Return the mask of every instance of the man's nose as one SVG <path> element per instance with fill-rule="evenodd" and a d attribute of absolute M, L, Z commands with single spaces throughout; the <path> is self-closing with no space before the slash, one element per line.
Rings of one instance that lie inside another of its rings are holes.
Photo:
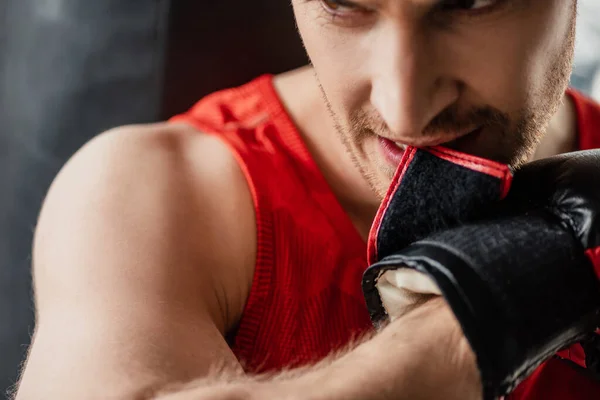
<path fill-rule="evenodd" d="M 371 70 L 372 78 L 371 101 L 386 123 L 395 139 L 400 140 L 404 139 L 409 140 L 422 135 L 425 128 L 439 113 L 457 101 L 460 93 L 460 84 L 449 76 L 444 76 L 444 66 L 440 64 L 430 39 L 416 29 L 409 26 L 402 27 L 394 26 L 381 33 L 371 49 L 375 52 L 370 59 L 374 60 Z"/>

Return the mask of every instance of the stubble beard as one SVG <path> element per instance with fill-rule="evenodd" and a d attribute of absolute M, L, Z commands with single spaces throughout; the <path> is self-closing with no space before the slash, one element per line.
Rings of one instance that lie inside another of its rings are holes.
<path fill-rule="evenodd" d="M 531 157 L 545 133 L 552 118 L 561 106 L 570 78 L 575 47 L 576 7 L 575 3 L 569 31 L 562 49 L 558 51 L 544 84 L 537 94 L 532 95 L 538 100 L 530 109 L 522 109 L 516 118 L 511 118 L 497 110 L 488 108 L 474 111 L 471 119 L 476 118 L 478 113 L 483 116 L 483 123 L 500 129 L 499 147 L 505 152 L 489 157 L 517 169 L 526 163 Z M 385 196 L 389 182 L 382 184 L 375 171 L 360 160 L 359 151 L 353 143 L 363 143 L 365 138 L 370 137 L 386 128 L 382 122 L 359 111 L 350 116 L 346 125 L 342 124 L 342 120 L 335 112 L 315 70 L 315 78 L 322 94 L 322 97 L 340 139 L 353 164 L 374 193 L 381 199 Z M 424 132 L 447 128 L 454 128 L 470 123 L 470 118 L 459 122 L 451 109 L 440 114 Z M 394 172 L 390 168 L 382 167 L 390 180 Z M 371 160 L 377 158 L 372 154 L 367 154 Z"/>

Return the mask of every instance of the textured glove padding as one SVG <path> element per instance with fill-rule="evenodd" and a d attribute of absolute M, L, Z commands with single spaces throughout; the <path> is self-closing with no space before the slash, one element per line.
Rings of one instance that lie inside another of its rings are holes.
<path fill-rule="evenodd" d="M 512 181 L 512 171 L 505 165 L 438 146 L 426 149 L 408 148 L 405 153 L 375 219 L 369 238 L 368 259 L 371 265 L 416 241 L 434 233 L 480 217 L 507 195 Z M 374 283 L 369 281 L 367 276 L 363 283 L 368 309 L 375 313 L 373 321 L 381 321 L 385 315 L 382 303 Z"/>
<path fill-rule="evenodd" d="M 489 208 L 490 204 L 495 204 L 507 195 L 512 179 L 512 173 L 506 165 L 468 155 L 441 147 L 422 149 L 409 147 L 406 151 L 388 192 L 377 214 L 369 240 L 369 262 L 373 263 L 419 239 L 441 230 L 478 217 Z"/>
<path fill-rule="evenodd" d="M 486 398 L 494 398 L 508 393 L 543 361 L 562 348 L 591 334 L 598 327 L 600 306 L 600 287 L 595 270 L 598 259 L 596 248 L 600 245 L 600 227 L 598 217 L 600 206 L 600 160 L 598 151 L 587 151 L 553 158 L 530 164 L 515 174 L 511 191 L 505 201 L 489 208 L 490 217 L 436 233 L 407 247 L 398 247 L 399 251 L 375 264 L 366 272 L 363 284 L 373 320 L 378 324 L 388 319 L 376 289 L 378 279 L 385 271 L 401 268 L 411 268 L 426 274 L 436 282 L 460 323 L 477 357 Z"/>

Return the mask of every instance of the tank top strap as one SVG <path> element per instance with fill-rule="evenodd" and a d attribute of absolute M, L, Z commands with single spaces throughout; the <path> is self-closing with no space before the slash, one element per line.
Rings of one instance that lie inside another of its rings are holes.
<path fill-rule="evenodd" d="M 226 143 L 235 157 L 246 178 L 254 203 L 257 232 L 257 259 L 251 291 L 234 340 L 233 349 L 239 360 L 255 364 L 264 358 L 255 352 L 267 345 L 256 344 L 258 340 L 266 343 L 270 336 L 277 335 L 279 320 L 301 306 L 294 303 L 303 295 L 281 294 L 292 281 L 299 287 L 305 287 L 306 294 L 321 284 L 309 275 L 311 269 L 335 268 L 333 264 L 354 265 L 346 276 L 327 283 L 338 285 L 343 292 L 351 294 L 357 304 L 364 308 L 360 286 L 360 276 L 366 265 L 366 246 L 312 158 L 299 132 L 276 92 L 272 75 L 263 75 L 248 84 L 209 95 L 197 103 L 186 113 L 173 117 L 170 121 L 190 124 L 203 133 L 216 135 Z M 314 258 L 323 253 L 322 264 L 333 255 L 334 260 L 330 266 L 315 265 Z M 370 326 L 366 309 L 360 325 Z M 323 342 L 321 352 L 327 354 L 327 343 Z M 273 310 L 287 306 L 288 310 Z M 283 301 L 288 305 L 274 304 Z"/>

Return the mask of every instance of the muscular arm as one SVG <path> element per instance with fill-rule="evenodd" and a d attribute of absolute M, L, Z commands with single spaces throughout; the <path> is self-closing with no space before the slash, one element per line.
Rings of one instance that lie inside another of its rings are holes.
<path fill-rule="evenodd" d="M 244 380 L 200 380 L 179 388 L 173 388 L 171 393 L 160 396 L 156 400 L 257 400 L 261 399 L 316 400 L 383 400 L 450 399 L 470 400 L 481 399 L 481 388 L 473 354 L 449 308 L 441 298 L 437 298 L 412 311 L 389 326 L 371 339 L 361 343 L 353 350 L 328 358 L 319 364 L 273 376 L 248 377 Z"/>
<path fill-rule="evenodd" d="M 433 301 L 389 326 L 379 335 L 348 352 L 311 367 L 268 377 L 244 376 L 223 337 L 240 317 L 251 284 L 256 246 L 252 202 L 243 177 L 231 155 L 218 140 L 183 128 L 162 126 L 129 128 L 101 136 L 76 155 L 59 175 L 49 193 L 39 220 L 34 249 L 34 284 L 36 297 L 37 323 L 34 340 L 16 399 L 114 399 L 207 400 L 244 399 L 338 399 L 439 398 L 478 398 L 477 372 L 471 353 L 450 310 L 440 301 Z M 458 382 L 456 370 L 466 369 Z"/>
<path fill-rule="evenodd" d="M 162 125 L 147 127 L 129 127 L 102 135 L 83 148 L 67 165 L 53 183 L 42 210 L 35 237 L 33 260 L 37 323 L 34 340 L 16 399 L 138 398 L 172 382 L 184 382 L 206 374 L 213 365 L 235 366 L 236 362 L 223 337 L 242 311 L 252 278 L 254 261 L 254 221 L 252 203 L 242 175 L 224 146 L 215 139 L 184 128 Z"/>

